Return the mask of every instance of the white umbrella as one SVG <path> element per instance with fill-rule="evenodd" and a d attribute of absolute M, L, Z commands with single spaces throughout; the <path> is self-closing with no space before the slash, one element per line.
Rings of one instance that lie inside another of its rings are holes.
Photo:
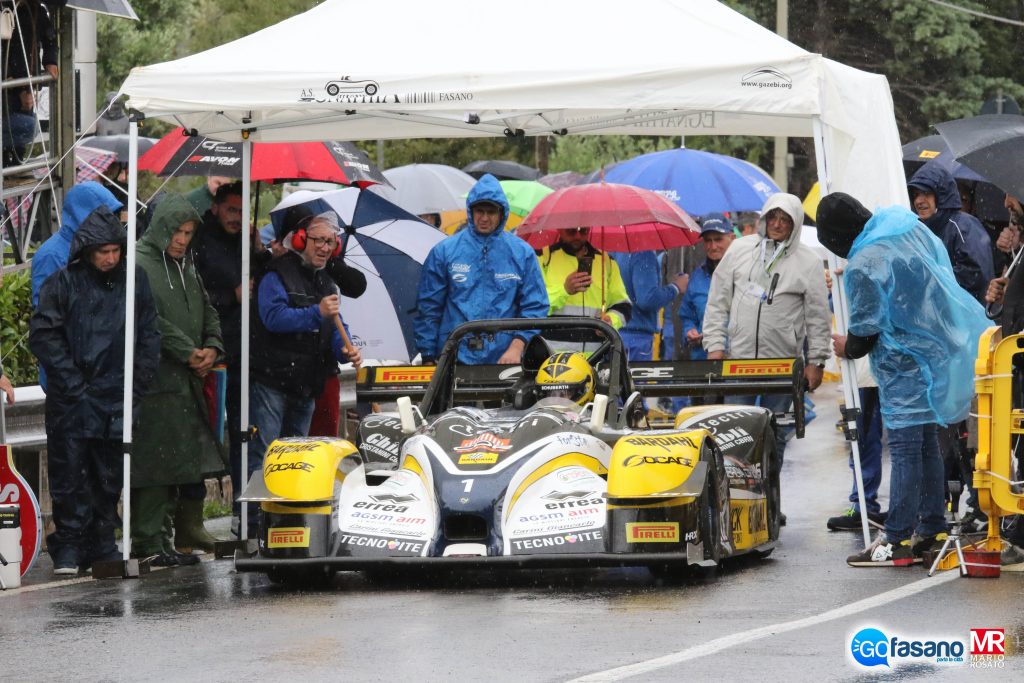
<path fill-rule="evenodd" d="M 345 263 L 360 270 L 366 275 L 367 289 L 357 300 L 342 297 L 340 307 L 342 317 L 349 327 L 352 343 L 359 348 L 364 358 L 408 362 L 415 354 L 413 320 L 422 265 L 431 248 L 445 238 L 444 234 L 373 193 L 351 188 L 324 192 L 301 191 L 292 194 L 273 209 L 272 218 L 279 210 L 300 204 L 311 203 L 314 213 L 332 209 L 346 226 Z"/>
<path fill-rule="evenodd" d="M 465 196 L 477 181 L 472 176 L 456 168 L 440 164 L 412 164 L 389 169 L 382 172 L 395 189 L 379 186 L 373 187 L 373 191 L 409 212 L 416 215 L 435 213 L 465 209 Z"/>

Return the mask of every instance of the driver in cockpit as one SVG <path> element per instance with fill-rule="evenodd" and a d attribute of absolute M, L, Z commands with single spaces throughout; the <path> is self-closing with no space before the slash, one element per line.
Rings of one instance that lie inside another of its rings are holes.
<path fill-rule="evenodd" d="M 565 405 L 570 402 L 581 408 L 593 400 L 595 393 L 596 377 L 593 369 L 583 353 L 560 352 L 552 355 L 544 361 L 537 373 L 536 382 L 538 393 L 537 407 Z"/>

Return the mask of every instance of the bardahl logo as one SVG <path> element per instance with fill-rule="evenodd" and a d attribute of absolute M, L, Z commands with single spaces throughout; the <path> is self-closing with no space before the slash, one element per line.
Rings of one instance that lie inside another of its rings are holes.
<path fill-rule="evenodd" d="M 491 465 L 496 464 L 499 458 L 499 454 L 491 452 L 477 452 L 473 453 L 468 453 L 460 455 L 458 462 L 459 465 Z"/>
<path fill-rule="evenodd" d="M 623 439 L 624 443 L 635 446 L 642 446 L 659 447 L 664 450 L 671 451 L 673 446 L 686 446 L 692 448 L 697 447 L 693 440 L 686 436 L 652 436 L 650 437 L 631 437 Z"/>
<path fill-rule="evenodd" d="M 779 89 L 792 89 L 792 79 L 786 74 L 777 68 L 770 66 L 764 66 L 747 72 L 741 79 L 741 85 L 745 87 L 749 87 Z"/>

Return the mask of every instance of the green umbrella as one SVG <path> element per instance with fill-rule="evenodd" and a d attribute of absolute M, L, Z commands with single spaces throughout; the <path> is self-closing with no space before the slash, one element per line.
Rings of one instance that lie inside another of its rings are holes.
<path fill-rule="evenodd" d="M 554 191 L 550 188 L 535 181 L 507 180 L 499 182 L 505 193 L 510 206 L 510 212 L 522 218 L 529 214 L 532 209 L 546 196 Z"/>

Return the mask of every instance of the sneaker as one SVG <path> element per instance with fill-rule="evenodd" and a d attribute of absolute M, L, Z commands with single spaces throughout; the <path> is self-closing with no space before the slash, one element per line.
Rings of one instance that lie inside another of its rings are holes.
<path fill-rule="evenodd" d="M 851 507 L 839 515 L 828 519 L 827 524 L 827 529 L 835 531 L 860 531 L 862 528 L 860 512 L 856 509 Z M 869 526 L 879 529 L 883 529 L 887 514 L 883 512 L 868 512 Z"/>
<path fill-rule="evenodd" d="M 940 552 L 947 539 L 949 538 L 948 533 L 944 532 L 939 532 L 935 534 L 921 537 L 917 536 L 911 539 L 912 551 L 915 558 L 922 559 L 925 553 L 932 552 L 936 553 Z"/>
<path fill-rule="evenodd" d="M 1009 542 L 1006 548 L 1001 553 L 1000 562 L 1004 569 L 1010 566 L 1020 565 L 1024 570 L 1024 549 Z"/>
<path fill-rule="evenodd" d="M 79 571 L 77 557 L 77 553 L 71 548 L 67 546 L 59 546 L 48 539 L 48 542 L 52 543 L 51 558 L 53 562 L 53 572 L 55 576 L 66 576 L 77 575 Z"/>
<path fill-rule="evenodd" d="M 870 546 L 858 554 L 852 555 L 847 558 L 847 563 L 854 567 L 874 567 L 893 566 L 900 567 L 909 566 L 921 562 L 921 558 L 914 556 L 912 546 L 909 539 L 893 543 L 887 541 L 881 533 Z"/>
<path fill-rule="evenodd" d="M 978 510 L 968 509 L 964 515 L 960 520 L 961 530 L 966 534 L 982 533 L 987 532 L 988 526 L 988 517 Z"/>

